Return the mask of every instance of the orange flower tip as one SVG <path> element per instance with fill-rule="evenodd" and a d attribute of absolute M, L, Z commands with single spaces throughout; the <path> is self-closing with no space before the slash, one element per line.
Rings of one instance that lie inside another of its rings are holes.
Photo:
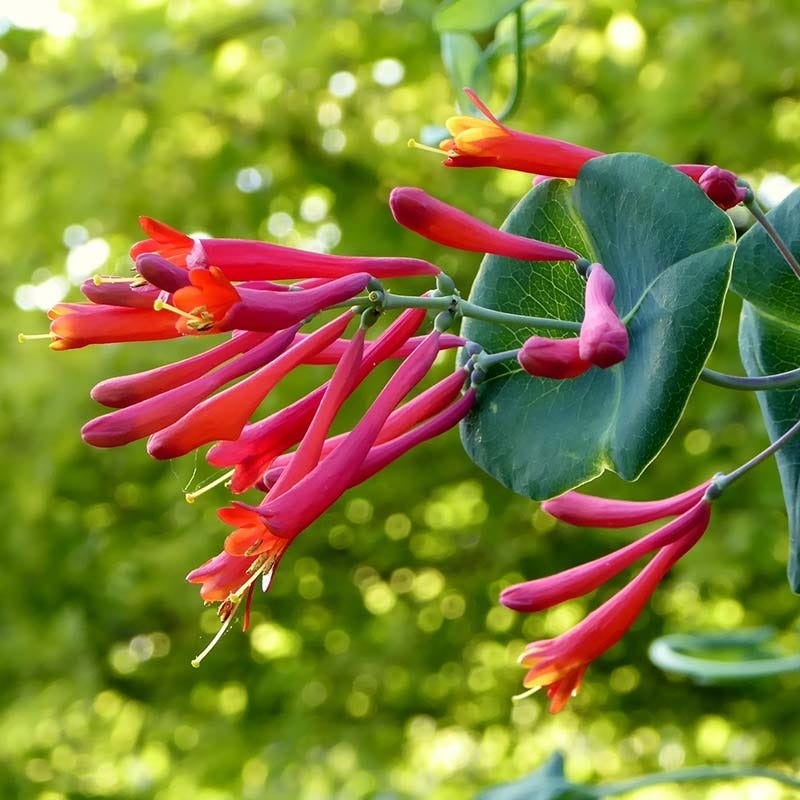
<path fill-rule="evenodd" d="M 52 331 L 47 333 L 37 334 L 30 334 L 18 333 L 17 339 L 20 344 L 30 341 L 39 340 L 44 340 L 55 341 L 58 337 Z"/>
<path fill-rule="evenodd" d="M 442 155 L 442 150 L 428 145 L 423 144 L 417 141 L 413 138 L 410 138 L 407 143 L 409 148 L 411 148 L 434 153 L 440 156 Z"/>
<path fill-rule="evenodd" d="M 184 497 L 187 503 L 192 504 L 196 501 L 196 499 L 217 486 L 221 484 L 225 484 L 229 485 L 230 481 L 234 474 L 234 469 L 231 469 L 207 484 L 194 491 L 185 493 Z"/>

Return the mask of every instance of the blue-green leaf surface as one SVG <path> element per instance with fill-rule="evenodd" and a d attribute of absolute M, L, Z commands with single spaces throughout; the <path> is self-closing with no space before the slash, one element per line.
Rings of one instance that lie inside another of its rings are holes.
<path fill-rule="evenodd" d="M 476 407 L 462 425 L 462 439 L 470 458 L 506 486 L 535 500 L 552 497 L 612 469 L 627 480 L 634 480 L 663 447 L 678 421 L 716 337 L 734 249 L 731 221 L 705 197 L 696 185 L 669 166 L 647 156 L 626 154 L 596 158 L 585 165 L 575 185 L 554 179 L 538 185 L 514 209 L 503 227 L 506 231 L 569 246 L 591 261 L 601 262 L 617 282 L 616 308 L 623 317 L 633 311 L 629 326 L 631 345 L 626 361 L 608 370 L 593 368 L 577 379 L 561 381 L 533 378 L 512 361 L 494 367 L 480 388 Z M 527 315 L 582 320 L 584 282 L 569 263 L 533 263 L 487 255 L 473 286 L 470 301 L 484 306 Z M 491 353 L 519 347 L 535 330 L 465 319 L 461 333 Z"/>
<path fill-rule="evenodd" d="M 733 268 L 732 288 L 745 299 L 740 325 L 739 344 L 742 361 L 748 376 L 760 376 L 794 369 L 800 366 L 800 282 L 761 226 L 756 223 L 740 240 Z M 800 593 L 800 483 L 800 442 L 796 438 L 783 447 L 776 455 L 788 517 L 790 548 L 788 563 L 788 578 L 793 591 Z M 770 441 L 777 439 L 800 417 L 800 389 L 783 389 L 757 393 Z M 800 189 L 791 194 L 778 206 L 767 217 L 796 257 L 800 256 Z"/>

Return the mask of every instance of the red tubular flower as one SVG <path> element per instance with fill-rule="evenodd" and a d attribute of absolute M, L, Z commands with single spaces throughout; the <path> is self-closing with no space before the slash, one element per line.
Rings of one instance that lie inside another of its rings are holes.
<path fill-rule="evenodd" d="M 551 714 L 560 711 L 578 690 L 584 673 L 589 664 L 617 643 L 631 626 L 666 573 L 699 539 L 705 531 L 709 520 L 710 507 L 708 502 L 701 500 L 693 513 L 687 513 L 684 534 L 675 541 L 663 547 L 636 578 L 572 629 L 554 639 L 529 643 L 520 658 L 520 663 L 529 669 L 523 681 L 524 686 L 531 690 L 547 685 Z"/>
<path fill-rule="evenodd" d="M 648 553 L 671 544 L 696 530 L 701 524 L 704 531 L 707 526 L 710 513 L 710 504 L 702 500 L 702 495 L 690 508 L 670 523 L 632 543 L 600 558 L 550 576 L 510 586 L 501 592 L 500 602 L 507 607 L 522 612 L 533 612 L 543 610 L 571 599 L 577 598 L 595 590 Z"/>
<path fill-rule="evenodd" d="M 245 379 L 196 405 L 187 413 L 168 426 L 160 428 L 148 441 L 148 454 L 159 459 L 169 459 L 181 456 L 207 443 L 217 440 L 231 440 L 236 439 L 251 416 L 269 393 L 281 380 L 303 361 L 307 354 L 325 347 L 340 336 L 355 316 L 352 311 L 347 311 L 297 344 L 284 351 L 273 360 Z M 297 330 L 292 328 L 292 339 Z"/>
<path fill-rule="evenodd" d="M 242 355 L 215 371 L 89 421 L 82 429 L 81 434 L 85 442 L 96 447 L 117 447 L 153 434 L 172 425 L 197 406 L 202 400 L 227 383 L 270 362 L 286 350 L 296 333 L 296 327 L 270 336 L 261 334 L 265 339 Z"/>
<path fill-rule="evenodd" d="M 454 207 L 447 204 L 429 195 L 421 189 L 412 187 L 399 187 L 392 190 L 389 201 L 393 216 L 398 223 L 418 234 L 437 243 L 461 250 L 484 253 L 491 253 L 512 258 L 533 261 L 554 261 L 561 260 L 576 261 L 578 257 L 572 250 L 499 230 Z"/>
<path fill-rule="evenodd" d="M 583 165 L 590 159 L 603 155 L 602 152 L 554 139 L 513 130 L 500 123 L 481 100 L 470 90 L 465 90 L 470 99 L 488 119 L 484 120 L 466 116 L 456 116 L 447 120 L 446 125 L 453 138 L 441 142 L 440 147 L 447 155 L 444 165 L 468 167 L 490 166 L 555 177 L 575 178 Z"/>
<path fill-rule="evenodd" d="M 576 377 L 586 372 L 592 365 L 591 361 L 586 361 L 581 358 L 579 352 L 579 338 L 552 339 L 533 335 L 525 341 L 517 356 L 519 362 L 525 371 L 534 376 L 555 379 L 567 379 Z"/>
<path fill-rule="evenodd" d="M 615 287 L 613 279 L 600 264 L 592 264 L 589 269 L 585 293 L 585 312 L 578 341 L 580 358 L 602 368 L 608 368 L 625 359 L 629 348 L 629 339 L 626 327 L 614 309 L 613 302 Z"/>
<path fill-rule="evenodd" d="M 319 365 L 329 365 L 338 363 L 348 344 L 348 340 L 341 339 L 310 358 L 303 363 Z M 452 334 L 442 334 L 439 344 L 441 351 L 462 347 L 466 342 L 465 338 Z M 409 339 L 393 353 L 392 358 L 406 358 L 421 342 L 424 336 L 416 336 Z"/>
<path fill-rule="evenodd" d="M 175 326 L 174 318 L 151 309 L 135 308 L 121 306 L 66 303 L 59 303 L 49 310 L 48 317 L 52 320 L 50 329 L 53 340 L 49 345 L 52 350 L 62 350 L 80 348 L 88 345 L 140 341 L 154 341 L 175 338 L 180 335 Z"/>
<path fill-rule="evenodd" d="M 150 238 L 135 244 L 130 250 L 131 258 L 135 260 L 144 253 L 155 253 L 179 266 L 189 268 L 207 268 L 214 266 L 219 267 L 229 280 L 292 280 L 304 278 L 317 278 L 334 279 L 355 273 L 366 272 L 376 278 L 407 277 L 425 275 L 437 275 L 440 271 L 438 267 L 424 260 L 401 257 L 351 257 L 310 252 L 265 242 L 239 239 L 192 238 L 162 223 L 147 217 L 139 217 L 140 224 Z"/>
<path fill-rule="evenodd" d="M 91 396 L 95 401 L 112 408 L 120 408 L 132 405 L 153 396 L 187 383 L 208 373 L 225 362 L 257 346 L 273 334 L 254 332 L 243 332 L 235 334 L 226 342 L 189 358 L 160 367 L 134 374 L 114 377 L 100 382 L 91 390 Z"/>
<path fill-rule="evenodd" d="M 397 405 L 428 373 L 438 353 L 439 330 L 434 330 L 418 348 L 401 364 L 382 390 L 370 408 L 342 443 L 309 473 L 277 498 L 268 497 L 256 510 L 273 534 L 291 539 L 318 518 L 351 484 L 389 415 Z"/>
<path fill-rule="evenodd" d="M 151 285 L 170 294 L 191 284 L 189 272 L 185 267 L 178 266 L 167 259 L 155 253 L 143 253 L 135 259 L 137 273 Z"/>
<path fill-rule="evenodd" d="M 245 428 L 236 441 L 217 443 L 208 453 L 207 460 L 216 467 L 235 467 L 230 489 L 233 493 L 240 493 L 253 486 L 275 458 L 300 440 L 321 401 L 325 389 L 324 385 L 291 405 L 260 421 Z M 400 314 L 394 322 L 373 342 L 366 347 L 357 378 L 357 385 L 363 381 L 377 365 L 394 355 L 417 330 L 425 318 L 425 309 L 408 309 Z"/>
<path fill-rule="evenodd" d="M 544 502 L 541 507 L 545 512 L 560 520 L 577 526 L 603 528 L 622 528 L 653 521 L 669 516 L 682 514 L 697 504 L 702 499 L 711 482 L 707 481 L 681 494 L 656 501 L 625 501 L 585 495 L 575 491 L 570 491 Z"/>

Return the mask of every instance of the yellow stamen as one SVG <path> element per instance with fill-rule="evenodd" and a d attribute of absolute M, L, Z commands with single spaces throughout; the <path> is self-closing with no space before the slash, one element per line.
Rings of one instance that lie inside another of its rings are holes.
<path fill-rule="evenodd" d="M 59 337 L 51 332 L 47 333 L 39 334 L 27 334 L 19 333 L 17 338 L 19 343 L 23 343 L 35 340 L 47 340 L 54 341 Z"/>
<path fill-rule="evenodd" d="M 230 625 L 233 619 L 235 609 L 232 609 L 231 612 L 221 625 L 220 628 L 213 638 L 200 654 L 191 660 L 191 665 L 196 668 L 199 667 L 203 659 L 211 652 Z"/>
<path fill-rule="evenodd" d="M 185 493 L 185 499 L 187 503 L 194 503 L 196 499 L 213 488 L 230 480 L 234 474 L 235 470 L 231 469 L 202 487 L 194 491 Z"/>
<path fill-rule="evenodd" d="M 137 280 L 139 276 L 132 277 L 110 276 L 97 274 L 93 276 L 93 282 L 96 286 L 100 286 L 104 284 L 121 283 L 126 283 L 133 284 Z"/>
<path fill-rule="evenodd" d="M 440 149 L 417 142 L 415 139 L 412 138 L 408 140 L 408 147 L 434 153 L 440 156 L 443 156 L 443 151 Z"/>
<path fill-rule="evenodd" d="M 154 301 L 153 307 L 155 311 L 168 310 L 196 324 L 204 324 L 204 319 L 165 302 L 159 298 Z"/>
<path fill-rule="evenodd" d="M 516 702 L 529 697 L 539 691 L 543 687 L 539 686 L 535 686 L 522 693 L 512 696 L 512 701 Z"/>

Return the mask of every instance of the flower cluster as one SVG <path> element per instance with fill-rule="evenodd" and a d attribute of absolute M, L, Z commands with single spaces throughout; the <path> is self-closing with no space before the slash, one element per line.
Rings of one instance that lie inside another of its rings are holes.
<path fill-rule="evenodd" d="M 675 519 L 657 530 L 605 556 L 554 575 L 511 586 L 502 592 L 500 600 L 505 606 L 521 612 L 536 612 L 584 595 L 596 589 L 649 554 L 656 553 L 640 573 L 624 587 L 570 630 L 554 639 L 537 641 L 526 645 L 519 662 L 529 670 L 522 683 L 532 692 L 546 685 L 552 713 L 560 711 L 577 692 L 588 665 L 618 642 L 631 626 L 664 576 L 679 559 L 694 546 L 704 533 L 710 520 L 711 482 L 707 482 L 682 494 L 659 501 L 640 502 L 612 500 L 585 495 L 572 491 L 544 503 L 542 509 L 557 518 L 575 525 L 615 528 L 641 524 L 676 515 Z"/>
<path fill-rule="evenodd" d="M 254 488 L 264 495 L 260 503 L 228 502 L 217 514 L 231 528 L 221 552 L 187 575 L 206 602 L 218 603 L 223 626 L 197 661 L 215 644 L 243 601 L 245 628 L 256 582 L 266 591 L 288 546 L 350 488 L 368 479 L 417 445 L 452 428 L 472 410 L 483 364 L 513 355 L 532 376 L 558 379 L 575 378 L 593 367 L 607 369 L 625 360 L 630 346 L 628 329 L 614 307 L 615 281 L 605 268 L 568 248 L 501 231 L 411 186 L 392 191 L 388 204 L 397 223 L 444 246 L 528 261 L 562 262 L 585 277 L 584 312 L 578 336 L 555 339 L 532 335 L 520 350 L 484 355 L 480 346 L 445 331 L 469 309 L 483 319 L 514 316 L 464 302 L 452 282 L 431 262 L 407 257 L 351 257 L 308 252 L 261 241 L 192 237 L 146 216 L 139 220 L 148 238 L 131 247 L 135 277 L 90 279 L 81 287 L 87 303 L 60 303 L 49 311 L 51 348 L 63 351 L 95 344 L 164 340 L 189 336 L 225 337 L 199 354 L 143 372 L 104 380 L 92 389 L 92 397 L 111 411 L 88 422 L 81 431 L 85 442 L 98 447 L 116 447 L 146 437 L 150 456 L 169 460 L 210 444 L 206 461 L 226 472 L 207 488 L 224 482 L 234 496 Z M 530 690 L 547 685 L 552 711 L 561 710 L 578 688 L 588 664 L 621 639 L 668 570 L 699 540 L 708 525 L 714 488 L 711 481 L 679 496 L 648 504 L 611 501 L 570 492 L 543 504 L 546 512 L 573 524 L 618 528 L 676 515 L 671 523 L 608 555 L 558 574 L 513 586 L 502 592 L 501 603 L 519 611 L 534 612 L 590 592 L 651 553 L 653 558 L 626 586 L 573 629 L 555 639 L 530 643 L 519 660 L 529 670 L 523 682 Z M 548 177 L 575 178 L 584 164 L 602 152 L 507 128 L 468 90 L 485 119 L 457 116 L 446 122 L 451 137 L 439 145 L 447 166 L 493 166 Z M 334 366 L 330 378 L 311 392 L 265 417 L 257 418 L 262 402 L 289 373 L 307 364 Z M 347 433 L 330 434 L 343 406 L 373 370 L 387 361 L 400 362 L 363 417 Z M 708 165 L 675 165 L 723 209 L 745 200 L 747 193 L 733 173 Z M 464 365 L 430 387 L 420 388 L 442 350 L 464 346 Z M 380 281 L 421 276 L 435 278 L 437 288 L 420 297 L 391 296 Z M 402 311 L 372 339 L 369 332 L 392 307 Z M 426 320 L 429 308 L 438 312 L 431 327 Z"/>

